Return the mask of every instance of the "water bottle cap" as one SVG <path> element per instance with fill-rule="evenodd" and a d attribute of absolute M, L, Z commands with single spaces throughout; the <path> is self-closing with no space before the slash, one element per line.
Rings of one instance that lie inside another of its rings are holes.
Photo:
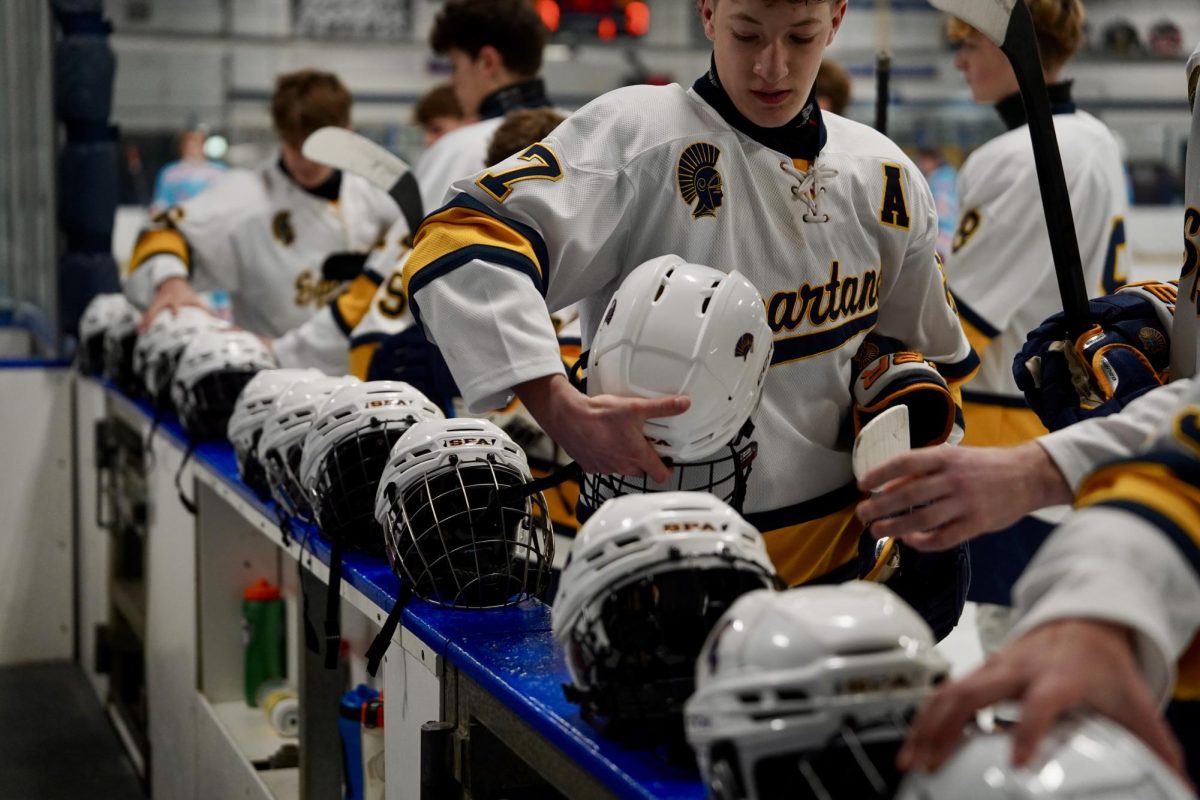
<path fill-rule="evenodd" d="M 270 583 L 264 578 L 260 578 L 256 583 L 244 590 L 244 600 L 249 601 L 270 601 L 280 599 L 281 595 L 280 588 Z"/>

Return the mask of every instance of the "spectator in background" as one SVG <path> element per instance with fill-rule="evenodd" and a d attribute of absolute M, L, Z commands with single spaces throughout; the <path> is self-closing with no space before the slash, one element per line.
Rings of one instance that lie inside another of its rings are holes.
<path fill-rule="evenodd" d="M 452 84 L 444 83 L 435 86 L 425 93 L 414 108 L 413 117 L 414 124 L 421 128 L 424 136 L 424 146 L 428 148 L 446 134 L 475 120 L 465 116 L 457 99 Z"/>
<path fill-rule="evenodd" d="M 198 194 L 214 180 L 227 170 L 227 166 L 221 162 L 208 159 L 203 150 L 205 135 L 201 129 L 192 129 L 181 132 L 176 141 L 179 159 L 165 165 L 158 173 L 150 209 L 152 215 L 179 204 Z"/>
<path fill-rule="evenodd" d="M 491 166 L 541 140 L 551 133 L 566 117 L 552 108 L 540 108 L 538 109 L 521 109 L 509 112 L 495 132 L 489 144 L 483 166 Z"/>
<path fill-rule="evenodd" d="M 814 84 L 814 90 L 818 103 L 823 111 L 828 111 L 843 117 L 851 98 L 851 79 L 847 70 L 838 62 L 826 59 L 820 65 Z"/>
<path fill-rule="evenodd" d="M 915 161 L 928 183 L 934 198 L 938 219 L 939 230 L 936 247 L 938 254 L 945 260 L 950 254 L 957 223 L 957 172 L 946 160 L 938 148 L 927 146 L 918 147 Z"/>

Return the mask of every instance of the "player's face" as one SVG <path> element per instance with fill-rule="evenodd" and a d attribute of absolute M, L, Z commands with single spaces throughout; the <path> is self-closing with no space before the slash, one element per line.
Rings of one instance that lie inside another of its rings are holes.
<path fill-rule="evenodd" d="M 798 114 L 808 99 L 826 47 L 831 43 L 845 15 L 846 0 L 703 0 L 701 13 L 707 37 L 713 42 L 716 66 L 723 86 L 739 111 L 755 124 L 765 127 L 776 127 L 786 124 Z"/>
<path fill-rule="evenodd" d="M 424 142 L 425 147 L 429 147 L 447 133 L 458 128 L 466 123 L 462 118 L 447 116 L 438 116 L 431 119 L 423 126 Z"/>
<path fill-rule="evenodd" d="M 281 154 L 283 162 L 292 178 L 302 186 L 310 189 L 318 187 L 332 176 L 334 170 L 325 165 L 309 160 L 302 155 L 299 148 L 286 142 L 281 142 Z"/>
<path fill-rule="evenodd" d="M 448 53 L 452 68 L 451 82 L 460 107 L 467 116 L 477 116 L 480 103 L 493 89 L 493 79 L 485 59 L 481 56 L 473 58 L 466 52 L 456 48 L 451 48 Z"/>
<path fill-rule="evenodd" d="M 955 67 L 962 72 L 976 102 L 983 103 L 994 103 L 1020 90 L 1010 64 L 1000 48 L 981 34 L 973 32 L 960 42 L 954 61 Z"/>

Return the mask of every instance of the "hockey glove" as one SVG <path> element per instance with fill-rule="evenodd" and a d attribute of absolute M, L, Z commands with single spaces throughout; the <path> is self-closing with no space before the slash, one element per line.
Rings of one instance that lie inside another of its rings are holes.
<path fill-rule="evenodd" d="M 386 337 L 372 356 L 367 371 L 367 380 L 395 380 L 407 382 L 444 409 L 451 408 L 453 398 L 461 395 L 447 364 L 438 347 L 427 339 L 420 324 L 413 324 L 402 332 Z"/>
<path fill-rule="evenodd" d="M 933 631 L 936 640 L 940 641 L 956 626 L 965 604 L 971 576 L 971 568 L 967 544 L 960 544 L 944 552 L 925 552 L 916 550 L 896 540 L 886 538 L 877 541 L 866 532 L 860 538 L 859 563 L 860 579 L 884 583 L 921 615 Z"/>
<path fill-rule="evenodd" d="M 1088 418 L 1114 413 L 1142 394 L 1167 382 L 1170 353 L 1169 338 L 1175 305 L 1177 286 L 1152 281 L 1128 285 L 1108 296 L 1089 301 L 1094 324 L 1070 340 L 1063 313 L 1053 315 L 1027 336 L 1027 341 L 1013 363 L 1014 377 L 1029 406 L 1051 432 Z"/>
<path fill-rule="evenodd" d="M 342 282 L 352 280 L 362 273 L 368 257 L 366 253 L 348 252 L 336 252 L 329 255 L 322 264 L 322 276 L 323 280 Z"/>
<path fill-rule="evenodd" d="M 921 447 L 943 443 L 949 439 L 957 418 L 957 407 L 944 380 L 931 363 L 927 362 L 922 354 L 905 349 L 899 341 L 871 333 L 865 338 L 852 362 L 853 423 L 855 435 L 877 415 L 901 403 L 909 407 L 910 443 L 912 447 Z"/>

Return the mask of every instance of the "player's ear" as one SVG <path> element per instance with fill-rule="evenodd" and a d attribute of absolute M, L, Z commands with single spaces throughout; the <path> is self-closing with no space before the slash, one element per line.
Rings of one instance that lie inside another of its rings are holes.
<path fill-rule="evenodd" d="M 826 45 L 831 44 L 844 19 L 848 5 L 848 0 L 830 0 L 831 4 L 831 26 Z"/>
<path fill-rule="evenodd" d="M 485 70 L 488 75 L 495 76 L 504 68 L 504 61 L 499 51 L 493 45 L 483 45 L 480 49 L 478 54 L 475 59 Z"/>
<path fill-rule="evenodd" d="M 698 6 L 705 32 L 707 38 L 711 41 L 715 40 L 715 18 L 716 4 L 717 0 L 698 0 Z"/>

